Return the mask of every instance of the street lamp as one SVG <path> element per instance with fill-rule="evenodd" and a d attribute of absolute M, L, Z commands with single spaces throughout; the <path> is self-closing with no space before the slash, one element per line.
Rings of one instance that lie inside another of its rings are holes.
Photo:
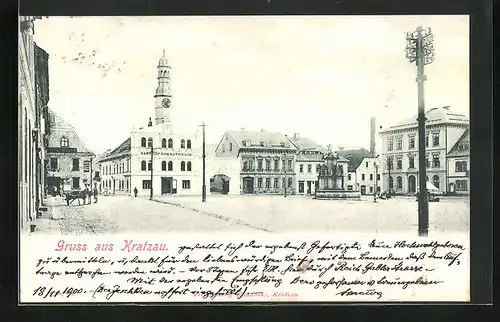
<path fill-rule="evenodd" d="M 425 123 L 426 119 L 425 114 L 424 87 L 424 82 L 426 79 L 424 72 L 424 66 L 433 62 L 434 58 L 433 35 L 430 28 L 425 29 L 420 26 L 410 33 L 406 33 L 406 57 L 410 63 L 415 63 L 417 67 L 418 101 L 418 120 L 419 150 L 419 184 L 420 188 L 418 200 L 419 226 L 418 230 L 419 236 L 427 236 L 429 223 L 428 202 L 427 191 L 425 142 Z"/>

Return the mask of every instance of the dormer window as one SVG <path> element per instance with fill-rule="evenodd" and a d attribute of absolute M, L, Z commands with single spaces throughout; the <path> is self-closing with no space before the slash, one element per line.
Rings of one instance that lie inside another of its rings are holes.
<path fill-rule="evenodd" d="M 245 141 L 242 141 L 243 146 L 247 146 L 247 141 L 243 140 Z"/>
<path fill-rule="evenodd" d="M 69 147 L 69 140 L 68 138 L 63 136 L 61 139 L 60 144 L 61 147 Z"/>

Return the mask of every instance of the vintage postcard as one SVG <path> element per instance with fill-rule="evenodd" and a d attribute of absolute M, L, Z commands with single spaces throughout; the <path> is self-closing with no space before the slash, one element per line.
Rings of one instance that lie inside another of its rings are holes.
<path fill-rule="evenodd" d="M 19 17 L 19 154 L 20 304 L 100 303 L 313 302 L 469 301 L 470 138 L 469 131 L 469 16 L 281 16 Z"/>

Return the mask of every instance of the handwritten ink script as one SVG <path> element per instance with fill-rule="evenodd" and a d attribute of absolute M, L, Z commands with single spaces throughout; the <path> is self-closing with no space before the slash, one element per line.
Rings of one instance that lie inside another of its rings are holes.
<path fill-rule="evenodd" d="M 54 240 L 49 249 L 25 256 L 22 263 L 21 300 L 31 302 L 135 302 L 238 301 L 355 301 L 434 300 L 438 297 L 444 300 L 468 300 L 468 248 L 462 244 L 449 240 L 382 240 L 376 239 L 349 241 L 323 239 L 304 240 L 276 238 L 263 241 L 251 239 L 212 241 L 197 241 L 185 238 L 157 238 L 153 240 L 125 238 L 117 239 L 87 242 L 70 238 Z"/>

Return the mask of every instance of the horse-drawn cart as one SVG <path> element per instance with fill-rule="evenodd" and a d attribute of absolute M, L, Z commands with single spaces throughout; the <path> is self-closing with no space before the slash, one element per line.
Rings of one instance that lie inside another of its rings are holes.
<path fill-rule="evenodd" d="M 78 204 L 80 205 L 80 199 L 83 200 L 83 205 L 87 204 L 86 203 L 87 197 L 89 201 L 89 205 L 91 202 L 91 197 L 92 193 L 90 191 L 84 190 L 71 190 L 65 194 L 65 199 L 67 203 L 68 207 L 74 200 L 78 200 Z"/>

